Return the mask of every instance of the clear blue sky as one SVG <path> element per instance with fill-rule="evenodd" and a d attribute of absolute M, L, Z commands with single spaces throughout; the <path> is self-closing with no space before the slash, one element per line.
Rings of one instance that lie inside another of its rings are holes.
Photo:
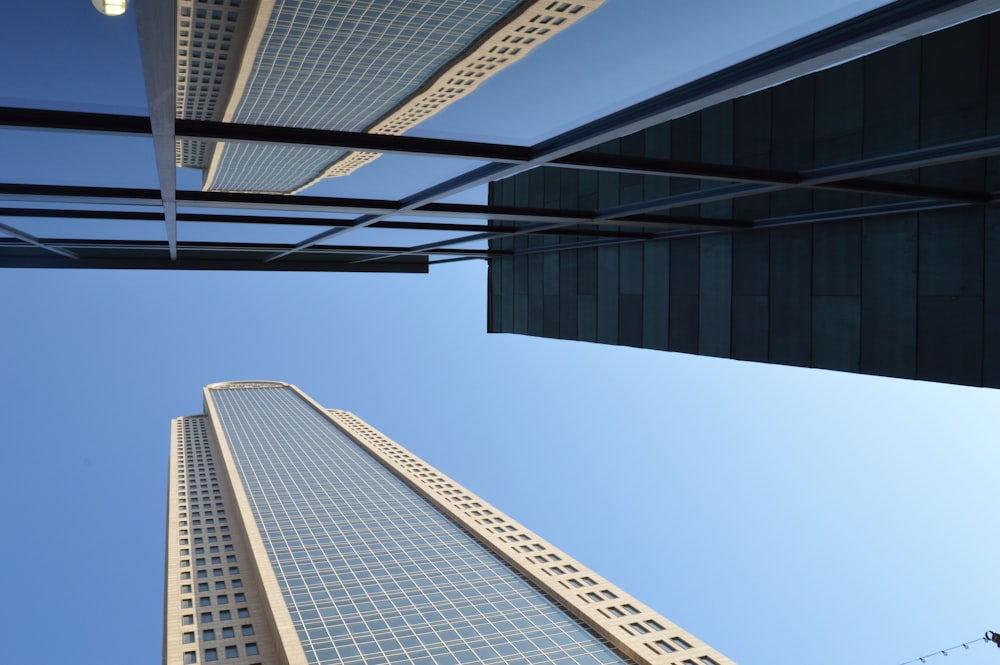
<path fill-rule="evenodd" d="M 326 406 L 349 409 L 743 665 L 783 663 L 895 665 L 1000 628 L 997 564 L 1000 451 L 995 443 L 998 392 L 630 349 L 485 333 L 486 265 L 474 261 L 438 267 L 429 276 L 1 270 L 4 480 L 1 484 L 4 586 L 0 622 L 4 664 L 160 662 L 163 550 L 169 418 L 201 411 L 201 386 L 224 379 L 273 379 L 293 382 Z M 746 54 L 878 3 L 860 3 L 609 0 L 600 12 L 490 82 L 474 96 L 419 127 L 418 134 L 532 142 Z M 0 28 L 0 104 L 146 113 L 133 17 L 101 18 L 86 0 L 8 3 Z M 155 179 L 148 142 L 0 130 L 0 182 L 152 186 Z M 434 169 L 386 158 L 322 190 L 388 197 L 406 195 L 434 176 L 464 166 L 442 161 Z M 6 220 L 39 235 L 124 233 L 132 237 L 163 237 L 156 225 Z M 982 644 L 927 661 L 934 665 L 996 664 L 1000 652 Z M 198 180 L 184 173 L 182 187 Z"/>

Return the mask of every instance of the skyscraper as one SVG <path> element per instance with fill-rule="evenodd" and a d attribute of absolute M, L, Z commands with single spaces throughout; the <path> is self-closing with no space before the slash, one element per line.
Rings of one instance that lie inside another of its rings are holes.
<path fill-rule="evenodd" d="M 574 235 L 568 222 L 557 236 L 508 235 L 491 238 L 489 330 L 623 345 L 752 361 L 1000 388 L 1000 222 L 997 206 L 1000 105 L 994 56 L 1000 46 L 1000 16 L 995 3 L 950 3 L 969 5 L 925 24 L 928 33 L 887 46 L 900 32 L 887 33 L 878 51 L 829 68 L 719 102 L 704 95 L 705 81 L 671 92 L 679 100 L 673 119 L 593 147 L 593 153 L 613 157 L 631 173 L 543 167 L 491 184 L 492 205 L 587 211 L 605 230 L 632 234 L 628 239 Z M 898 2 L 857 19 L 859 26 L 905 5 Z M 724 81 L 746 63 L 717 74 Z M 758 62 L 777 59 L 773 53 L 760 56 Z"/>
<path fill-rule="evenodd" d="M 177 118 L 399 135 L 475 89 L 481 83 L 595 9 L 603 0 L 554 1 L 550 0 L 397 0 L 379 3 L 336 0 L 179 0 L 177 22 L 177 89 L 176 108 Z M 375 153 L 350 152 L 334 148 L 240 143 L 222 144 L 185 140 L 177 142 L 177 165 L 204 170 L 204 190 L 293 193 L 325 177 L 346 175 L 379 156 Z"/>
<path fill-rule="evenodd" d="M 166 565 L 164 663 L 231 661 L 236 665 L 259 663 L 365 665 L 551 664 L 556 665 L 728 665 L 731 661 L 413 455 L 348 412 L 324 409 L 292 385 L 265 380 L 213 384 L 204 389 L 205 413 L 172 421 Z"/>

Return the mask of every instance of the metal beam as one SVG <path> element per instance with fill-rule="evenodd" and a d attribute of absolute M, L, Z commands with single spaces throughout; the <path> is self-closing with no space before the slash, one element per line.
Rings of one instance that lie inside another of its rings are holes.
<path fill-rule="evenodd" d="M 591 147 L 697 111 L 707 107 L 855 57 L 860 53 L 883 48 L 942 26 L 942 16 L 989 12 L 995 8 L 988 0 L 900 0 L 751 58 L 571 130 L 533 146 L 534 157 L 530 162 L 514 165 L 494 162 L 420 191 L 403 200 L 404 212 L 482 184 L 583 151 Z M 313 236 L 297 244 L 294 249 L 276 254 L 267 260 L 280 259 L 324 240 L 346 233 L 352 229 L 334 229 Z M 384 217 L 377 215 L 359 217 L 353 228 L 363 228 L 379 221 Z"/>
<path fill-rule="evenodd" d="M 954 189 L 885 181 L 864 180 L 865 177 L 885 175 L 902 171 L 1000 155 L 1000 135 L 904 152 L 802 171 L 792 184 L 768 183 L 764 181 L 709 188 L 683 194 L 618 206 L 597 212 L 598 220 L 612 220 L 620 216 L 633 215 L 665 210 L 676 207 L 803 187 L 920 198 L 935 198 L 947 201 L 975 204 L 989 203 L 993 197 L 987 192 Z"/>
<path fill-rule="evenodd" d="M 9 235 L 23 242 L 39 248 L 59 255 L 66 258 L 74 260 L 78 258 L 76 254 L 68 250 L 43 241 L 36 237 L 21 230 L 6 224 L 0 222 L 0 231 Z"/>
<path fill-rule="evenodd" d="M 177 193 L 178 205 L 192 208 L 268 210 L 317 215 L 357 212 L 377 213 L 396 210 L 400 202 L 374 199 L 222 193 L 183 190 Z M 78 186 L 42 185 L 24 185 L 13 183 L 0 183 L 0 200 L 101 205 L 159 206 L 159 194 L 156 190 Z M 547 222 L 565 225 L 593 224 L 595 211 L 471 204 L 431 203 L 409 212 L 408 216 L 427 218 L 477 218 L 526 223 Z M 350 219 L 336 220 L 318 217 L 282 217 L 213 215 L 208 213 L 178 213 L 178 221 L 231 221 L 241 223 L 271 223 L 350 227 L 356 222 Z M 711 225 L 722 228 L 738 228 L 743 225 L 740 221 L 717 220 L 660 215 L 634 215 L 614 220 L 618 226 L 691 225 Z M 153 214 L 104 211 L 51 210 L 47 212 L 27 213 L 23 216 L 106 218 L 111 219 L 153 219 Z M 394 222 L 386 220 L 375 224 L 375 228 L 424 228 L 428 230 L 476 231 L 486 229 L 484 225 L 445 225 L 420 222 Z M 38 209 L 13 208 L 9 210 L 34 210 Z"/>
<path fill-rule="evenodd" d="M 1000 135 L 816 169 L 806 173 L 728 165 L 591 152 L 577 153 L 549 162 L 549 166 L 623 173 L 744 182 L 796 187 L 976 202 L 981 202 L 982 193 L 888 182 L 862 180 L 861 178 L 903 170 L 1000 155 Z M 183 138 L 301 144 L 337 148 L 501 161 L 511 163 L 530 162 L 532 151 L 529 147 L 412 137 L 184 120 L 177 120 L 177 137 Z M 0 125 L 42 129 L 150 135 L 149 119 L 144 117 L 13 108 L 0 108 Z M 263 204 L 275 195 L 238 194 L 222 192 L 196 192 L 187 196 L 200 196 L 202 201 L 245 207 Z M 393 211 L 397 202 L 385 201 L 376 210 L 368 207 L 351 210 L 356 214 L 379 214 Z M 479 216 L 467 210 L 454 216 Z M 448 206 L 441 204 L 443 213 Z"/>
<path fill-rule="evenodd" d="M 176 0 L 137 0 L 134 5 L 150 118 L 150 123 L 169 253 L 172 260 L 177 258 L 176 199 L 176 142 L 174 130 L 176 107 L 176 31 L 177 12 Z"/>
<path fill-rule="evenodd" d="M 762 219 L 753 223 L 753 230 L 814 223 L 826 221 L 905 215 L 935 210 L 959 208 L 970 206 L 965 203 L 934 200 L 912 201 L 860 207 Z M 628 244 L 642 240 L 624 239 L 596 239 L 577 242 L 556 244 L 512 250 L 513 255 L 528 255 L 613 245 Z M 693 230 L 658 233 L 653 239 L 658 240 L 704 235 L 714 231 L 698 230 Z"/>
<path fill-rule="evenodd" d="M 442 139 L 314 129 L 186 120 L 176 120 L 177 135 L 181 138 L 231 142 L 268 143 L 364 151 L 368 152 L 393 153 L 472 159 L 518 163 L 531 159 L 531 149 L 526 146 Z"/>

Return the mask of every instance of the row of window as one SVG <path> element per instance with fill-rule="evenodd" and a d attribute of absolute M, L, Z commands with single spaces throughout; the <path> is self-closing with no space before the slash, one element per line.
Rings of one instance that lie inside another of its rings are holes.
<path fill-rule="evenodd" d="M 221 654 L 227 659 L 236 658 L 240 657 L 239 649 L 237 645 L 224 646 L 220 654 L 220 649 L 214 648 L 206 648 L 203 653 L 205 662 L 219 661 Z M 245 655 L 250 656 L 255 655 L 259 655 L 260 651 L 256 643 L 249 643 L 245 645 Z M 193 651 L 184 652 L 183 661 L 186 664 L 197 663 L 197 652 Z"/>
<path fill-rule="evenodd" d="M 595 592 L 589 592 L 577 596 L 587 603 L 594 602 L 602 602 L 605 600 L 613 600 L 618 598 L 617 594 L 606 589 L 599 593 Z"/>
<path fill-rule="evenodd" d="M 654 620 L 647 620 L 641 623 L 639 622 L 634 622 L 629 624 L 631 631 L 622 626 L 626 633 L 631 634 L 647 634 L 653 631 L 661 631 L 665 630 L 661 624 Z"/>
<path fill-rule="evenodd" d="M 228 594 L 220 594 L 215 597 L 215 605 L 224 605 L 229 604 L 230 598 Z M 203 596 L 198 598 L 198 605 L 202 607 L 211 606 L 213 602 L 212 596 Z M 181 601 L 181 609 L 193 608 L 194 599 L 190 598 L 183 598 Z M 237 603 L 246 602 L 246 594 L 241 592 L 233 594 L 233 602 Z"/>
<path fill-rule="evenodd" d="M 223 590 L 227 588 L 226 581 L 216 581 L 214 584 L 214 590 Z M 242 579 L 234 579 L 230 581 L 230 588 L 242 588 Z M 192 585 L 188 584 L 181 585 L 181 594 L 193 593 Z M 205 592 L 209 591 L 209 583 L 199 583 L 197 586 L 197 592 Z"/>
<path fill-rule="evenodd" d="M 626 611 L 629 614 L 639 614 L 640 611 L 630 604 L 622 604 L 620 608 L 615 606 L 610 606 L 598 611 L 606 616 L 605 611 L 615 617 L 622 617 L 626 615 Z"/>
<path fill-rule="evenodd" d="M 679 637 L 672 637 L 669 642 L 663 639 L 656 640 L 651 643 L 659 647 L 664 652 L 669 653 L 676 652 L 678 648 L 686 650 L 694 648 L 693 646 L 685 640 Z M 654 653 L 659 653 L 656 649 L 647 644 Z"/>
<path fill-rule="evenodd" d="M 208 548 L 208 554 L 220 553 L 220 549 L 218 545 L 213 545 Z M 205 547 L 195 547 L 194 551 L 195 555 L 205 554 Z M 234 551 L 233 546 L 234 545 L 228 544 L 223 547 L 223 551 L 228 552 Z M 180 545 L 188 545 L 189 543 L 188 538 L 180 539 Z M 203 542 L 203 539 L 194 539 L 198 542 Z"/>
<path fill-rule="evenodd" d="M 703 656 L 698 658 L 702 665 L 719 665 L 715 660 L 707 656 Z M 682 665 L 699 665 L 694 661 L 689 659 L 682 661 Z"/>
<path fill-rule="evenodd" d="M 201 536 L 197 536 L 193 538 L 193 541 L 196 545 L 205 543 L 205 538 Z M 207 536 L 207 542 L 212 543 L 216 543 L 220 541 L 218 536 Z M 228 552 L 233 551 L 233 544 L 227 544 L 223 546 L 224 551 Z M 189 538 L 180 538 L 179 543 L 181 545 L 189 545 Z M 231 536 L 227 535 L 222 536 L 222 541 L 226 543 L 231 543 Z M 209 553 L 213 553 L 218 552 L 218 546 L 209 546 Z M 197 550 L 202 548 L 196 548 L 196 554 L 200 553 Z"/>
<path fill-rule="evenodd" d="M 217 631 L 215 628 L 202 630 L 202 641 L 215 641 L 217 633 L 221 635 L 221 639 L 235 638 L 236 634 L 234 627 L 223 627 Z M 255 634 L 252 624 L 243 624 L 240 628 L 241 636 L 252 636 Z M 196 634 L 192 631 L 183 633 L 182 638 L 183 643 L 194 643 Z"/>
<path fill-rule="evenodd" d="M 535 552 L 546 549 L 543 545 L 530 542 L 533 537 L 523 534 L 510 534 L 518 528 L 504 523 L 496 527 L 492 525 L 504 522 L 503 518 L 493 517 L 491 511 L 485 510 L 461 489 L 449 483 L 401 449 L 366 426 L 358 424 L 353 428 L 371 445 L 416 476 L 425 484 L 452 503 L 467 501 L 453 507 L 467 510 L 466 515 L 472 517 L 481 517 L 484 513 L 492 516 L 476 520 L 481 523 L 490 525 L 487 529 L 500 535 L 496 538 L 503 543 L 527 543 L 513 548 L 515 552 Z M 645 645 L 654 653 L 660 655 L 693 648 L 691 644 L 679 636 L 654 641 Z M 628 635 L 642 635 L 666 630 L 662 624 L 653 618 L 619 626 Z M 606 618 L 621 617 L 641 614 L 640 610 L 628 602 L 596 609 Z M 587 603 L 595 603 L 618 599 L 617 594 L 609 589 L 600 589 L 581 594 L 577 597 Z M 577 589 L 600 584 L 590 576 L 579 576 L 559 581 L 563 587 Z M 579 573 L 578 568 L 571 564 L 562 564 L 541 569 L 547 574 L 563 575 L 569 573 Z M 561 559 L 556 555 L 542 555 L 534 554 L 526 559 L 532 564 L 547 564 Z M 682 665 L 719 665 L 714 660 L 707 656 L 699 658 L 700 663 L 688 660 Z"/>
<path fill-rule="evenodd" d="M 201 624 L 210 623 L 214 622 L 217 615 L 219 622 L 229 621 L 233 618 L 233 614 L 231 610 L 219 610 L 217 614 L 210 612 L 202 612 L 199 616 L 199 620 Z M 181 617 L 181 625 L 193 625 L 195 621 L 194 614 L 186 614 Z M 249 609 L 244 607 L 236 609 L 236 616 L 239 618 L 249 618 L 250 614 Z"/>

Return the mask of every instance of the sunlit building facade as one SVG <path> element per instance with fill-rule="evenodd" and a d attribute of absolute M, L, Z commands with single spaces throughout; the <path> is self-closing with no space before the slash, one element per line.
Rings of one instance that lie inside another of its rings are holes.
<path fill-rule="evenodd" d="M 207 386 L 204 413 L 172 421 L 166 569 L 164 664 L 227 661 L 235 664 L 442 665 L 476 664 L 573 665 L 728 665 L 733 662 L 413 455 L 347 411 L 325 410 L 295 387 L 281 382 L 243 381 Z"/>
<path fill-rule="evenodd" d="M 379 3 L 360 0 L 179 0 L 177 23 L 177 118 L 398 135 L 474 90 L 490 76 L 526 56 L 531 50 L 597 8 L 604 0 L 401 0 Z M 177 146 L 177 165 L 204 170 L 205 190 L 290 193 L 328 177 L 346 175 L 379 156 L 375 153 L 356 153 L 330 148 L 242 143 L 218 144 L 182 139 Z"/>

